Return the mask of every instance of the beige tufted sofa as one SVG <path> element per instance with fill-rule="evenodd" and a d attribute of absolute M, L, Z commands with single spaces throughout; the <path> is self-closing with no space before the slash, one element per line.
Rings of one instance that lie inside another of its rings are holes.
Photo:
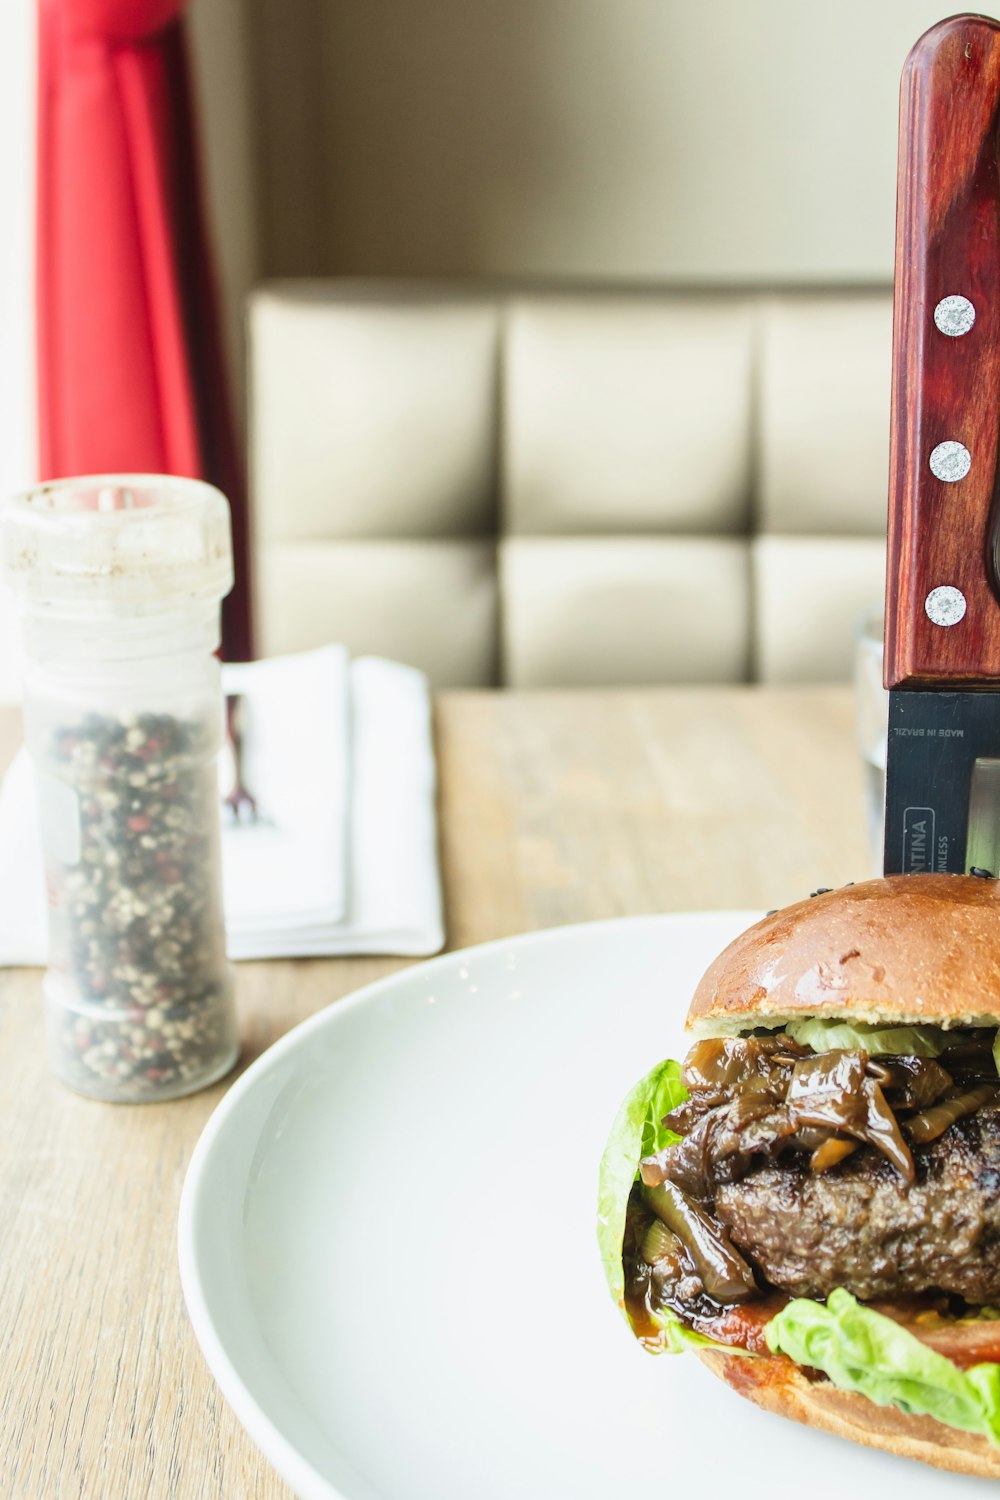
<path fill-rule="evenodd" d="M 252 298 L 249 321 L 251 454 L 260 648 L 270 655 L 332 640 L 415 663 L 439 686 L 830 680 L 849 676 L 854 622 L 882 599 L 891 331 L 890 292 L 700 294 L 452 284 L 331 281 L 266 285 Z"/>

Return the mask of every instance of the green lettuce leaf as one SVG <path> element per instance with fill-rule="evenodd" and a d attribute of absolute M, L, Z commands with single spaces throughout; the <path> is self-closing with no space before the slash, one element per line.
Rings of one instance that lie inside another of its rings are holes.
<path fill-rule="evenodd" d="M 613 1123 L 600 1166 L 598 1202 L 598 1239 L 608 1284 L 619 1306 L 624 1310 L 624 1278 L 622 1252 L 627 1202 L 642 1157 L 652 1154 L 681 1138 L 662 1126 L 660 1120 L 687 1097 L 687 1091 L 680 1079 L 680 1064 L 669 1059 L 654 1067 L 626 1096 Z"/>
<path fill-rule="evenodd" d="M 784 1029 L 795 1041 L 818 1052 L 840 1049 L 863 1049 L 871 1055 L 907 1055 L 937 1057 L 943 1052 L 949 1041 L 948 1033 L 936 1026 L 909 1026 L 887 1027 L 865 1023 L 810 1018 L 789 1022 Z"/>
<path fill-rule="evenodd" d="M 879 1405 L 895 1405 L 905 1412 L 932 1417 L 956 1429 L 982 1434 L 1000 1446 L 1000 1364 L 984 1363 L 964 1371 L 889 1318 L 859 1304 L 853 1296 L 841 1288 L 832 1292 L 825 1305 L 803 1298 L 792 1300 L 767 1324 L 766 1341 L 773 1352 L 785 1354 L 798 1364 L 822 1370 L 838 1388 L 861 1393 Z"/>

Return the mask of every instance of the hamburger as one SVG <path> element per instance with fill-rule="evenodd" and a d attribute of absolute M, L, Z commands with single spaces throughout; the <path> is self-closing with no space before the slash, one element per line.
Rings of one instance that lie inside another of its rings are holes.
<path fill-rule="evenodd" d="M 972 876 L 926 874 L 877 879 L 817 894 L 756 922 L 715 959 L 696 988 L 685 1023 L 693 1041 L 684 1059 L 658 1063 L 625 1098 L 612 1129 L 601 1167 L 598 1234 L 610 1288 L 636 1336 L 651 1352 L 693 1351 L 737 1392 L 772 1412 L 955 1472 L 1000 1477 L 1000 881 Z"/>

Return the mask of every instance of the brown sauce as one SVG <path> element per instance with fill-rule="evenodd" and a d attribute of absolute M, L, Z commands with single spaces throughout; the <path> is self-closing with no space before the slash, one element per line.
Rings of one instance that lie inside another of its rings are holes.
<path fill-rule="evenodd" d="M 687 1320 L 695 1330 L 720 1343 L 744 1349 L 752 1353 L 770 1353 L 765 1340 L 766 1328 L 770 1321 L 791 1300 L 785 1293 L 776 1292 L 761 1296 L 759 1300 L 723 1308 L 714 1316 L 694 1316 Z"/>

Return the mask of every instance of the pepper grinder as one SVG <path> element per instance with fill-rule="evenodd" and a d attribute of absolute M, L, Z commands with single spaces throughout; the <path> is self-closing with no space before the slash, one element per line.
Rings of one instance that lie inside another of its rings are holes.
<path fill-rule="evenodd" d="M 222 700 L 219 663 L 220 603 L 233 584 L 229 506 L 223 494 L 201 481 L 160 476 L 111 475 L 68 479 L 34 488 L 12 498 L 0 514 L 3 563 L 21 620 L 26 739 L 34 766 L 48 897 L 50 953 L 42 988 L 51 1067 L 62 1081 L 81 1094 L 116 1102 L 165 1100 L 193 1092 L 229 1072 L 238 1053 L 231 972 L 226 956 L 221 888 L 220 819 L 217 759 L 222 737 Z"/>

